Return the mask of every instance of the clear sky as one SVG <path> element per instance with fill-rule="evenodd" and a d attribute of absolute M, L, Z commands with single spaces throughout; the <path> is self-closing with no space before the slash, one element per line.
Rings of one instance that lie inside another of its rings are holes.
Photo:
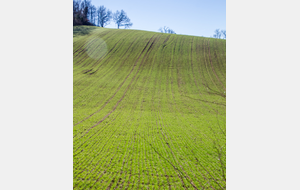
<path fill-rule="evenodd" d="M 103 5 L 114 13 L 115 11 L 123 9 L 127 14 L 133 24 L 130 29 L 153 31 L 157 32 L 160 27 L 166 26 L 174 30 L 178 34 L 210 37 L 213 36 L 215 28 L 216 29 L 226 30 L 226 0 L 150 0 L 126 0 L 128 1 L 120 0 L 92 0 L 92 4 L 97 7 Z M 109 25 L 105 26 L 108 28 L 117 28 L 112 19 Z"/>

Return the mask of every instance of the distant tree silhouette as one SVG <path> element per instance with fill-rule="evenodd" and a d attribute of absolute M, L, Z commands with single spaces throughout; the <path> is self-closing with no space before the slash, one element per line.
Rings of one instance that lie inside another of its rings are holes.
<path fill-rule="evenodd" d="M 215 31 L 215 35 L 214 33 L 213 37 L 216 38 L 220 39 L 221 38 L 221 34 L 220 29 L 216 29 Z"/>
<path fill-rule="evenodd" d="M 124 29 L 131 27 L 132 25 L 132 23 L 131 23 L 129 18 L 125 12 L 124 10 L 118 11 L 117 9 L 116 13 L 113 14 L 113 19 L 116 24 L 117 24 L 118 30 L 120 26 L 124 26 L 126 28 Z"/>
<path fill-rule="evenodd" d="M 98 26 L 103 27 L 109 24 L 110 21 L 112 17 L 112 12 L 104 7 L 105 6 L 100 6 L 97 10 L 98 22 Z"/>
<path fill-rule="evenodd" d="M 88 20 L 88 16 L 91 11 L 91 1 L 89 0 L 83 0 L 81 3 L 81 8 L 83 9 L 83 13 L 84 17 Z"/>
<path fill-rule="evenodd" d="M 96 11 L 96 7 L 93 5 L 91 5 L 90 8 L 90 15 L 89 13 L 90 17 L 89 21 L 90 19 L 90 23 L 91 21 L 94 25 L 95 23 Z"/>
<path fill-rule="evenodd" d="M 81 2 L 81 0 L 73 0 L 73 26 L 78 25 L 94 25 L 88 20 L 89 6 L 91 5 L 90 2 L 85 0 L 86 1 Z"/>
<path fill-rule="evenodd" d="M 165 26 L 163 28 L 159 28 L 159 31 L 163 33 L 167 33 L 176 34 L 173 30 Z"/>
<path fill-rule="evenodd" d="M 223 34 L 223 39 L 226 39 L 226 30 L 221 30 L 222 36 Z"/>

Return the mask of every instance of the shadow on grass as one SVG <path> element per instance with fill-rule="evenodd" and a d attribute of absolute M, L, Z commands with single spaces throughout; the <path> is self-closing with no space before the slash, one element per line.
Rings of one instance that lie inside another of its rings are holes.
<path fill-rule="evenodd" d="M 73 26 L 73 37 L 77 36 L 81 36 L 90 34 L 93 30 L 94 30 L 98 27 L 84 26 Z"/>

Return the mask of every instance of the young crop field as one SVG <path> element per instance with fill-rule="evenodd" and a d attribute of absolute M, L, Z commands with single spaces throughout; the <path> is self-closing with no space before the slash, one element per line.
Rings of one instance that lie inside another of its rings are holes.
<path fill-rule="evenodd" d="M 123 29 L 111 29 L 89 26 L 78 26 L 73 28 L 73 189 L 226 189 L 226 40 L 220 39 Z"/>

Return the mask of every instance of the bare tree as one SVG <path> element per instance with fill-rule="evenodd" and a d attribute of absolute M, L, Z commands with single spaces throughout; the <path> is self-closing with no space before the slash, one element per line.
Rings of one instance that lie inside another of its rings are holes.
<path fill-rule="evenodd" d="M 125 29 L 130 27 L 132 26 L 132 22 L 131 24 L 129 17 L 128 19 L 127 15 L 124 10 L 121 10 L 119 13 L 118 9 L 115 14 L 114 12 L 113 19 L 116 24 L 117 24 L 118 28 L 118 30 L 120 26 L 124 26 L 125 28 Z"/>
<path fill-rule="evenodd" d="M 112 12 L 104 7 L 105 6 L 100 6 L 97 10 L 98 22 L 98 26 L 104 27 L 104 26 L 108 25 L 112 17 Z"/>
<path fill-rule="evenodd" d="M 80 1 L 76 0 L 73 0 L 73 25 L 76 25 L 77 24 L 77 20 L 75 19 L 78 19 L 79 16 L 78 16 L 80 13 Z"/>
<path fill-rule="evenodd" d="M 213 37 L 216 38 L 220 39 L 221 38 L 221 34 L 220 29 L 216 29 L 215 31 L 215 35 L 214 33 Z"/>
<path fill-rule="evenodd" d="M 81 2 L 81 9 L 83 10 L 83 14 L 85 18 L 86 19 L 87 19 L 90 12 L 91 2 L 90 0 L 85 0 Z"/>
<path fill-rule="evenodd" d="M 173 30 L 165 26 L 163 28 L 159 28 L 159 31 L 163 33 L 167 33 L 176 34 Z"/>
<path fill-rule="evenodd" d="M 73 26 L 78 25 L 92 25 L 92 23 L 87 19 L 88 13 L 89 8 L 87 7 L 91 4 L 88 3 L 91 1 L 86 1 L 81 2 L 81 0 L 73 0 Z"/>
<path fill-rule="evenodd" d="M 91 5 L 90 8 L 90 22 L 94 24 L 95 25 L 96 10 L 96 7 L 93 5 Z"/>
<path fill-rule="evenodd" d="M 221 30 L 222 36 L 223 34 L 223 39 L 226 39 L 226 30 Z"/>

